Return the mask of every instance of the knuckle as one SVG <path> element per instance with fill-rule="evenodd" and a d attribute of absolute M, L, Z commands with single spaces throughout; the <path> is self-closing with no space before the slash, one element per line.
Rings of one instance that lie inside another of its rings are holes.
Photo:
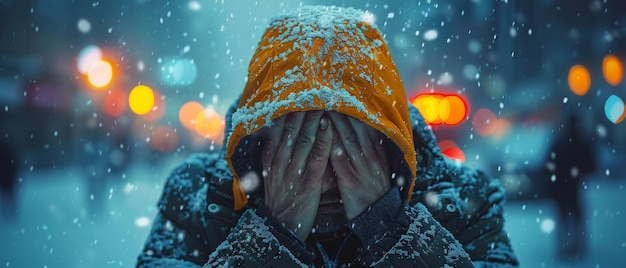
<path fill-rule="evenodd" d="M 275 146 L 276 142 L 272 139 L 270 138 L 265 141 L 265 146 L 264 144 L 262 152 L 261 160 L 263 164 L 270 164 L 274 155 Z"/>
<path fill-rule="evenodd" d="M 310 134 L 309 133 L 305 131 L 301 131 L 297 138 L 297 142 L 300 144 L 310 144 L 314 142 L 315 140 L 315 136 Z"/>
<path fill-rule="evenodd" d="M 328 145 L 319 143 L 316 143 L 314 147 L 311 150 L 310 156 L 311 160 L 320 161 L 328 158 L 326 152 L 329 150 Z"/>
<path fill-rule="evenodd" d="M 295 133 L 297 130 L 297 119 L 299 114 L 297 113 L 291 113 L 287 115 L 285 119 L 284 126 L 285 131 L 290 134 Z"/>
<path fill-rule="evenodd" d="M 357 138 L 356 133 L 352 132 L 347 136 L 346 135 L 345 142 L 348 143 L 355 143 L 357 142 Z"/>
<path fill-rule="evenodd" d="M 340 146 L 341 144 L 339 137 L 335 136 L 336 137 L 333 137 L 332 141 L 332 145 L 336 146 Z"/>
<path fill-rule="evenodd" d="M 266 166 L 270 164 L 273 158 L 273 155 L 270 150 L 263 150 L 261 158 L 262 164 Z"/>
<path fill-rule="evenodd" d="M 294 133 L 296 130 L 295 122 L 292 121 L 294 120 L 287 120 L 287 122 L 285 124 L 284 128 L 287 133 Z"/>

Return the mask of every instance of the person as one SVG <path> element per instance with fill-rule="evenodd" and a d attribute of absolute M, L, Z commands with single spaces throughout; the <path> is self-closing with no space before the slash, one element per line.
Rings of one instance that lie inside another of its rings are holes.
<path fill-rule="evenodd" d="M 580 260 L 585 254 L 585 229 L 583 223 L 584 216 L 581 199 L 580 187 L 584 177 L 596 171 L 596 164 L 595 155 L 589 142 L 584 140 L 581 134 L 583 130 L 576 114 L 571 114 L 563 124 L 559 134 L 550 148 L 546 163 L 546 168 L 550 178 L 549 196 L 557 205 L 560 226 L 557 227 L 558 257 L 568 261 Z"/>
<path fill-rule="evenodd" d="M 77 117 L 75 122 L 77 133 L 79 137 L 79 143 L 76 154 L 76 161 L 81 170 L 86 187 L 84 193 L 87 211 L 90 217 L 97 218 L 105 211 L 107 198 L 114 184 L 118 184 L 123 176 L 128 164 L 128 160 L 131 156 L 130 149 L 128 145 L 128 136 L 123 127 L 129 125 L 125 117 L 116 118 L 112 117 L 104 113 L 100 113 L 100 110 L 90 108 L 80 113 L 76 113 Z"/>
<path fill-rule="evenodd" d="M 16 186 L 18 179 L 18 164 L 17 155 L 10 145 L 6 138 L 2 137 L 0 140 L 0 219 L 4 219 L 10 221 L 15 220 L 18 215 L 17 207 Z"/>
<path fill-rule="evenodd" d="M 168 266 L 317 267 L 361 266 L 432 267 L 517 266 L 518 262 L 505 232 L 503 214 L 504 191 L 497 181 L 483 172 L 444 158 L 431 131 L 417 110 L 408 104 L 400 77 L 382 35 L 362 11 L 350 8 L 305 6 L 272 19 L 250 63 L 247 82 L 239 101 L 228 111 L 225 147 L 219 153 L 194 155 L 174 171 L 165 184 L 155 220 L 137 262 L 138 267 Z"/>

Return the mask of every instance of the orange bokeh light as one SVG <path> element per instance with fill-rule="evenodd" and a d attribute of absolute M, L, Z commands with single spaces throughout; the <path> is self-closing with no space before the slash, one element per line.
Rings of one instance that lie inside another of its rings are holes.
<path fill-rule="evenodd" d="M 584 66 L 580 65 L 575 65 L 570 68 L 568 76 L 568 84 L 572 92 L 577 95 L 581 96 L 585 95 L 588 91 L 590 87 L 591 83 L 591 77 L 589 71 Z"/>
<path fill-rule="evenodd" d="M 622 62 L 616 56 L 612 55 L 608 55 L 603 58 L 602 67 L 602 72 L 605 79 L 609 84 L 613 86 L 617 86 L 622 80 L 624 72 Z"/>
<path fill-rule="evenodd" d="M 194 131 L 195 129 L 195 121 L 198 114 L 204 112 L 204 107 L 199 102 L 193 101 L 189 101 L 182 106 L 179 111 L 179 119 L 181 123 L 186 129 Z"/>
<path fill-rule="evenodd" d="M 496 128 L 493 134 L 494 138 L 500 139 L 506 136 L 509 132 L 511 128 L 511 124 L 509 120 L 501 118 L 496 120 Z"/>
<path fill-rule="evenodd" d="M 216 112 L 212 109 L 207 109 L 202 112 L 196 115 L 195 120 L 195 129 L 197 134 L 204 138 L 213 139 L 218 138 L 223 130 L 224 125 L 224 121 L 222 117 Z"/>
<path fill-rule="evenodd" d="M 464 99 L 457 95 L 453 94 L 448 95 L 435 93 L 428 93 L 424 94 L 420 94 L 411 100 L 411 103 L 419 110 L 427 124 L 435 125 L 438 124 L 457 125 L 463 121 L 467 115 L 468 110 L 467 105 Z"/>

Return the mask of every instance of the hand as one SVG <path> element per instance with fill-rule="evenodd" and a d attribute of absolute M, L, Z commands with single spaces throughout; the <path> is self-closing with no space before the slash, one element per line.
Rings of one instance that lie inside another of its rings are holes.
<path fill-rule="evenodd" d="M 329 114 L 335 130 L 331 156 L 331 164 L 337 176 L 337 181 L 348 220 L 351 220 L 360 214 L 389 190 L 391 184 L 389 167 L 383 143 L 383 138 L 378 131 L 351 117 L 331 111 Z"/>
<path fill-rule="evenodd" d="M 262 161 L 265 197 L 265 203 L 274 217 L 290 230 L 294 232 L 300 241 L 305 241 L 313 226 L 320 200 L 323 175 L 329 160 L 332 143 L 333 126 L 322 111 L 311 111 L 290 113 L 275 120 L 270 128 L 262 154 Z"/>

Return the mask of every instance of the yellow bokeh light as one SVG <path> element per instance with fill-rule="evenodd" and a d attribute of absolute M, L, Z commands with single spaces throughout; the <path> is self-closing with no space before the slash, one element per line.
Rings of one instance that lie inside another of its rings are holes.
<path fill-rule="evenodd" d="M 424 103 L 423 109 L 419 111 L 424 111 L 424 116 L 426 121 L 429 122 L 434 123 L 439 121 L 440 102 L 441 98 L 438 98 L 433 96 L 429 96 L 429 97 L 424 98 L 423 104 Z"/>
<path fill-rule="evenodd" d="M 588 91 L 590 87 L 591 83 L 591 78 L 588 70 L 584 66 L 580 65 L 575 65 L 570 68 L 568 76 L 568 84 L 572 92 L 577 95 L 581 96 L 585 95 Z"/>
<path fill-rule="evenodd" d="M 137 114 L 140 115 L 146 114 L 152 110 L 155 103 L 154 93 L 152 89 L 145 85 L 138 85 L 132 89 L 129 95 L 129 106 L 132 111 Z"/>
<path fill-rule="evenodd" d="M 162 118 L 164 115 L 166 111 L 166 104 L 162 95 L 155 91 L 153 91 L 154 97 L 154 103 L 152 109 L 147 113 L 142 115 L 142 118 L 147 121 L 153 122 L 158 120 Z"/>
<path fill-rule="evenodd" d="M 97 88 L 102 88 L 106 86 L 111 82 L 113 75 L 113 70 L 111 64 L 106 61 L 100 60 L 102 61 L 97 61 L 92 64 L 89 68 L 87 74 L 87 78 L 90 84 Z"/>
<path fill-rule="evenodd" d="M 410 102 L 419 110 L 427 124 L 440 124 L 455 125 L 461 123 L 465 118 L 467 114 L 467 106 L 462 98 L 456 95 L 445 95 L 436 93 L 420 94 Z"/>
<path fill-rule="evenodd" d="M 604 57 L 602 65 L 602 72 L 605 79 L 610 85 L 617 86 L 622 80 L 624 71 L 623 66 L 620 60 L 616 56 L 612 55 L 608 55 Z"/>

